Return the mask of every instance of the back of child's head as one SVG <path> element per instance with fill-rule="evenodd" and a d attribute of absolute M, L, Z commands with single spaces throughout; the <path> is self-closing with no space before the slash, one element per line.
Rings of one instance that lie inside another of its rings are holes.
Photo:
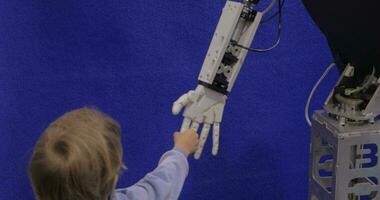
<path fill-rule="evenodd" d="M 120 127 L 116 121 L 104 114 L 94 109 L 88 108 L 82 108 L 67 113 L 51 123 L 41 136 L 36 145 L 31 159 L 29 165 L 29 174 L 36 197 L 41 200 L 105 200 L 114 189 L 118 173 L 122 165 L 122 150 L 120 138 Z"/>

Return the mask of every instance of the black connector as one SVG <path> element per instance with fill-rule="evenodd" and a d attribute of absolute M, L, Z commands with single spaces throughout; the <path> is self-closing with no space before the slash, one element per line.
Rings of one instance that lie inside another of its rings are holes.
<path fill-rule="evenodd" d="M 231 66 L 235 64 L 238 60 L 238 58 L 231 53 L 225 53 L 225 54 L 222 60 L 222 63 L 225 65 Z"/>
<path fill-rule="evenodd" d="M 254 21 L 255 17 L 256 17 L 257 11 L 253 10 L 249 10 L 249 11 L 242 12 L 241 17 L 242 18 L 246 20 L 246 21 L 250 21 L 250 22 Z"/>
<path fill-rule="evenodd" d="M 229 94 L 228 93 L 227 88 L 228 90 L 228 84 L 227 77 L 222 73 L 220 74 L 216 74 L 215 78 L 212 84 L 209 84 L 202 81 L 199 81 L 199 84 L 204 86 L 215 91 L 225 95 Z"/>
<path fill-rule="evenodd" d="M 251 3 L 254 4 L 258 4 L 260 0 L 247 0 Z"/>

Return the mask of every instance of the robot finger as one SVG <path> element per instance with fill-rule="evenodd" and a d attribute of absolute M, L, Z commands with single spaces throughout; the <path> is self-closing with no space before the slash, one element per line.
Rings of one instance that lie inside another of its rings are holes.
<path fill-rule="evenodd" d="M 182 132 L 188 129 L 189 129 L 191 122 L 191 120 L 189 118 L 185 117 L 182 123 L 181 127 L 180 132 Z"/>
<path fill-rule="evenodd" d="M 220 102 L 217 106 L 216 104 L 214 111 L 215 109 L 215 114 L 214 123 L 220 123 L 222 120 L 223 114 L 225 103 L 225 102 L 221 103 Z"/>
<path fill-rule="evenodd" d="M 219 147 L 219 143 L 220 129 L 220 123 L 216 123 L 218 122 L 214 123 L 213 128 L 213 142 L 212 155 L 215 156 L 218 154 Z"/>
<path fill-rule="evenodd" d="M 183 95 L 174 102 L 172 108 L 172 112 L 175 116 L 176 115 L 182 110 L 182 108 L 191 102 L 190 98 L 191 98 L 192 95 L 193 97 L 194 91 L 189 91 L 189 92 Z"/>
<path fill-rule="evenodd" d="M 195 153 L 194 156 L 195 159 L 199 159 L 201 155 L 205 144 L 210 130 L 210 126 L 212 125 L 205 123 L 203 126 L 203 128 L 200 136 L 199 145 L 198 143 L 198 148 Z"/>

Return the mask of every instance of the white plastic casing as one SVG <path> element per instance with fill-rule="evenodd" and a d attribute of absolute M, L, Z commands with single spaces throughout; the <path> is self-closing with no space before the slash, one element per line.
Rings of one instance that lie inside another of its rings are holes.
<path fill-rule="evenodd" d="M 225 6 L 221 17 L 218 24 L 215 32 L 205 59 L 198 79 L 203 82 L 210 84 L 212 84 L 219 66 L 220 66 L 222 60 L 230 41 L 241 14 L 243 8 L 243 4 L 235 2 L 228 1 Z"/>
<path fill-rule="evenodd" d="M 198 78 L 198 80 L 212 85 L 219 68 L 221 64 L 223 58 L 234 34 L 239 35 L 237 43 L 246 47 L 250 47 L 254 38 L 261 21 L 263 14 L 257 11 L 254 21 L 250 22 L 243 22 L 243 26 L 243 30 L 238 28 L 238 23 L 241 28 L 242 23 L 239 19 L 243 10 L 244 5 L 237 2 L 227 1 L 220 19 L 215 32 Z M 227 92 L 230 92 L 235 82 L 238 75 L 247 55 L 248 51 L 239 47 L 239 52 L 237 56 L 238 62 L 231 66 L 231 70 L 227 71 L 231 74 L 225 74 L 227 78 L 228 84 Z"/>

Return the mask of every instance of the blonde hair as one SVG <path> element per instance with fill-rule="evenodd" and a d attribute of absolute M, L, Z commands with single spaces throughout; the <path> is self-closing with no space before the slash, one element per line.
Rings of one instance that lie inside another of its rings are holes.
<path fill-rule="evenodd" d="M 120 134 L 120 127 L 117 122 L 110 117 L 92 108 L 81 108 L 65 114 L 49 125 L 40 138 L 35 146 L 33 154 L 29 164 L 29 174 L 36 197 L 41 200 L 105 200 L 114 189 L 118 173 L 122 166 L 122 150 Z"/>

